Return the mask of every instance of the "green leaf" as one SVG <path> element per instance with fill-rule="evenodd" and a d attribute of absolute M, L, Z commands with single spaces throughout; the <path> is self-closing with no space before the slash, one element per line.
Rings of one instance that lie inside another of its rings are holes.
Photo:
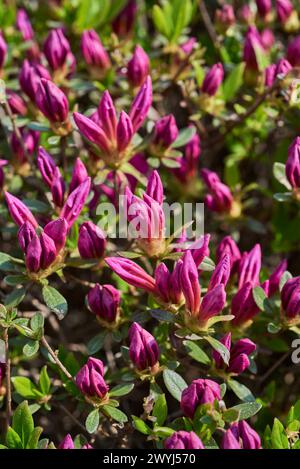
<path fill-rule="evenodd" d="M 29 209 L 34 213 L 48 213 L 50 208 L 50 206 L 42 201 L 30 199 L 22 199 L 22 200 Z"/>
<path fill-rule="evenodd" d="M 23 447 L 22 441 L 19 435 L 13 428 L 9 427 L 7 431 L 6 438 L 6 443 L 9 449 L 22 449 Z"/>
<path fill-rule="evenodd" d="M 232 423 L 233 422 L 238 421 L 239 417 L 239 411 L 236 410 L 231 408 L 224 411 L 223 416 L 224 421 L 228 423 Z"/>
<path fill-rule="evenodd" d="M 291 185 L 288 180 L 286 176 L 285 168 L 285 164 L 279 162 L 275 162 L 273 166 L 273 174 L 274 176 L 280 184 L 284 185 L 288 190 L 291 190 L 292 189 Z"/>
<path fill-rule="evenodd" d="M 152 432 L 151 428 L 140 418 L 133 415 L 132 414 L 133 425 L 135 429 L 141 433 L 146 435 L 150 435 Z"/>
<path fill-rule="evenodd" d="M 32 433 L 31 434 L 26 447 L 28 449 L 37 449 L 38 447 L 39 439 L 42 433 L 43 429 L 40 427 L 35 427 Z"/>
<path fill-rule="evenodd" d="M 241 63 L 235 66 L 231 72 L 230 72 L 223 85 L 223 94 L 225 101 L 229 101 L 232 100 L 240 88 L 243 83 L 243 78 L 245 66 L 245 63 L 241 62 Z"/>
<path fill-rule="evenodd" d="M 124 384 L 126 383 L 115 386 L 109 392 L 110 397 L 118 397 L 123 396 L 128 394 L 133 390 L 134 386 L 134 384 Z"/>
<path fill-rule="evenodd" d="M 207 354 L 194 342 L 193 341 L 185 340 L 183 343 L 187 350 L 189 356 L 190 356 L 195 360 L 206 365 L 210 365 L 211 360 Z"/>
<path fill-rule="evenodd" d="M 159 321 L 166 322 L 174 322 L 175 319 L 175 315 L 167 311 L 162 310 L 158 309 L 151 309 L 150 312 L 151 316 Z"/>
<path fill-rule="evenodd" d="M 23 287 L 19 288 L 17 288 L 7 295 L 6 296 L 4 302 L 5 306 L 10 307 L 8 308 L 13 308 L 19 305 L 23 300 L 25 296 L 26 292 L 25 288 Z"/>
<path fill-rule="evenodd" d="M 31 122 L 28 124 L 28 128 L 32 129 L 30 130 L 35 130 L 39 132 L 48 132 L 50 131 L 50 127 L 46 124 L 48 123 L 33 122 Z"/>
<path fill-rule="evenodd" d="M 30 325 L 32 330 L 36 332 L 41 331 L 43 332 L 44 322 L 44 318 L 42 314 L 43 313 L 38 312 L 31 318 Z"/>
<path fill-rule="evenodd" d="M 281 422 L 276 418 L 275 417 L 272 430 L 271 437 L 272 447 L 275 449 L 287 449 L 289 448 L 289 444 L 288 439 L 286 435 L 285 430 Z"/>
<path fill-rule="evenodd" d="M 167 417 L 168 413 L 167 401 L 166 400 L 165 394 L 158 394 L 157 398 L 156 398 L 152 413 L 153 416 L 156 417 L 156 424 L 161 427 L 164 423 Z"/>
<path fill-rule="evenodd" d="M 183 390 L 187 388 L 187 384 L 183 378 L 177 373 L 174 371 L 169 369 L 165 369 L 163 372 L 163 377 L 165 385 L 169 392 L 176 400 L 180 401 Z"/>
<path fill-rule="evenodd" d="M 174 169 L 175 168 L 179 168 L 180 166 L 180 162 L 179 162 L 175 159 L 165 157 L 161 160 L 163 164 L 163 165 L 168 168 Z"/>
<path fill-rule="evenodd" d="M 249 389 L 244 385 L 232 379 L 229 379 L 227 383 L 230 388 L 236 395 L 240 400 L 247 402 L 251 402 L 255 401 L 255 398 Z"/>
<path fill-rule="evenodd" d="M 42 393 L 38 390 L 34 384 L 29 378 L 25 377 L 12 377 L 11 380 L 17 393 L 21 395 L 22 397 L 30 399 L 35 399 L 41 397 L 42 397 Z"/>
<path fill-rule="evenodd" d="M 268 55 L 267 55 L 265 50 L 258 44 L 254 43 L 253 45 L 255 53 L 256 59 L 258 66 L 259 70 L 262 71 L 269 65 Z"/>
<path fill-rule="evenodd" d="M 274 199 L 279 202 L 287 202 L 291 200 L 292 198 L 292 192 L 283 192 L 281 193 L 275 193 L 273 196 Z"/>
<path fill-rule="evenodd" d="M 267 296 L 265 292 L 262 287 L 258 286 L 255 286 L 252 291 L 254 300 L 256 304 L 261 311 L 264 311 L 265 309 L 265 301 L 267 298 Z"/>
<path fill-rule="evenodd" d="M 231 408 L 232 409 L 236 409 L 234 410 L 240 411 L 240 420 L 245 420 L 253 416 L 254 415 L 261 409 L 262 405 L 256 402 L 249 402 L 241 404 L 240 404 Z"/>
<path fill-rule="evenodd" d="M 49 309 L 57 314 L 58 318 L 61 319 L 65 316 L 68 310 L 68 305 L 66 300 L 55 288 L 48 286 L 44 286 L 42 290 L 42 294 L 45 302 Z"/>
<path fill-rule="evenodd" d="M 12 426 L 19 436 L 22 442 L 23 448 L 26 448 L 27 444 L 32 433 L 34 429 L 34 424 L 32 415 L 29 409 L 27 401 L 23 401 L 17 408 L 14 413 L 12 422 Z"/>
<path fill-rule="evenodd" d="M 105 341 L 105 338 L 107 333 L 108 332 L 104 331 L 95 336 L 88 342 L 87 347 L 88 353 L 89 355 L 93 355 L 99 351 L 103 346 Z"/>
<path fill-rule="evenodd" d="M 192 126 L 180 130 L 178 136 L 172 145 L 172 148 L 177 148 L 182 147 L 188 143 L 196 133 L 196 128 L 193 126 Z"/>
<path fill-rule="evenodd" d="M 35 341 L 31 340 L 25 344 L 23 348 L 23 352 L 27 357 L 31 357 L 37 353 L 39 349 L 39 341 Z"/>
<path fill-rule="evenodd" d="M 21 285 L 27 282 L 28 280 L 27 276 L 23 274 L 18 274 L 14 275 L 9 275 L 4 278 L 5 283 L 8 285 L 12 286 L 16 286 Z"/>
<path fill-rule="evenodd" d="M 114 420 L 120 423 L 124 423 L 128 421 L 127 415 L 125 413 L 118 409 L 109 405 L 104 405 L 103 408 L 103 410 L 107 416 L 111 417 Z"/>
<path fill-rule="evenodd" d="M 203 338 L 220 354 L 225 364 L 229 365 L 230 354 L 229 350 L 219 341 L 216 339 L 210 336 L 204 336 Z"/>
<path fill-rule="evenodd" d="M 48 395 L 50 390 L 51 384 L 51 382 L 49 376 L 47 372 L 47 366 L 45 365 L 42 369 L 40 375 L 39 382 L 39 386 L 41 390 L 44 395 Z"/>
<path fill-rule="evenodd" d="M 85 423 L 86 430 L 91 434 L 96 432 L 98 428 L 99 424 L 99 410 L 97 409 L 95 409 L 91 411 L 87 417 Z"/>
<path fill-rule="evenodd" d="M 154 5 L 152 12 L 153 20 L 155 26 L 158 31 L 162 33 L 165 37 L 169 38 L 171 35 L 172 31 L 170 22 L 167 17 L 167 15 L 165 15 L 163 11 L 158 5 Z"/>
<path fill-rule="evenodd" d="M 280 279 L 279 286 L 280 293 L 282 290 L 282 289 L 287 281 L 292 278 L 292 274 L 288 271 L 285 271 L 282 275 Z"/>
<path fill-rule="evenodd" d="M 204 257 L 204 258 L 199 267 L 198 266 L 199 270 L 208 271 L 213 271 L 215 268 L 216 267 L 214 262 L 213 261 L 213 260 L 208 257 Z"/>

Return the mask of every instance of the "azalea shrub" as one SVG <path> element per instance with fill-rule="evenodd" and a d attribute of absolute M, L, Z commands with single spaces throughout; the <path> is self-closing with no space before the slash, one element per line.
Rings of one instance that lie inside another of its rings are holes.
<path fill-rule="evenodd" d="M 148 449 L 300 449 L 300 217 L 300 8 L 298 0 L 239 0 L 235 1 L 173 0 L 39 0 L 33 1 L 0 2 L 0 141 L 1 231 L 0 390 L 1 449 L 96 449 L 121 448 Z"/>

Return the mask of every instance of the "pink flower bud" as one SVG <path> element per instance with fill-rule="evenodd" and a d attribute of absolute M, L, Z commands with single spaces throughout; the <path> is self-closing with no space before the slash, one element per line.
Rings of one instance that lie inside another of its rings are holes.
<path fill-rule="evenodd" d="M 34 32 L 31 25 L 30 20 L 25 10 L 20 8 L 17 12 L 16 21 L 17 28 L 21 33 L 24 40 L 27 41 L 33 39 L 34 35 Z"/>
<path fill-rule="evenodd" d="M 235 317 L 231 323 L 236 326 L 240 326 L 253 319 L 254 316 L 259 313 L 259 309 L 254 300 L 252 290 L 253 292 L 253 284 L 249 281 L 244 284 L 238 291 L 232 299 L 231 306 L 231 312 Z M 268 283 L 264 282 L 261 286 L 264 290 L 267 295 L 268 293 Z"/>
<path fill-rule="evenodd" d="M 119 311 L 121 295 L 119 290 L 115 289 L 112 285 L 104 285 L 102 286 L 97 283 L 88 293 L 87 298 L 88 305 L 91 311 L 98 317 L 106 322 L 111 323 L 115 321 L 118 315 Z"/>
<path fill-rule="evenodd" d="M 226 253 L 224 253 L 223 256 L 218 263 L 211 277 L 208 288 L 209 290 L 222 283 L 224 286 L 224 288 L 227 284 L 230 276 L 231 267 L 230 262 L 230 256 Z"/>
<path fill-rule="evenodd" d="M 200 306 L 201 290 L 198 277 L 198 272 L 197 268 L 190 251 L 186 251 L 183 257 L 183 262 L 181 270 L 181 287 L 185 300 L 186 308 L 187 312 L 193 316 L 197 316 L 199 313 Z"/>
<path fill-rule="evenodd" d="M 134 53 L 131 59 L 128 63 L 127 70 L 127 75 L 129 83 L 134 87 L 138 87 L 142 85 L 149 74 L 150 70 L 150 64 L 149 57 L 141 46 L 137 45 L 135 49 Z"/>
<path fill-rule="evenodd" d="M 51 187 L 53 181 L 56 168 L 56 165 L 52 157 L 48 154 L 44 148 L 40 146 L 38 152 L 37 164 L 43 179 L 48 186 Z"/>
<path fill-rule="evenodd" d="M 72 175 L 71 181 L 69 187 L 69 194 L 88 178 L 88 173 L 86 168 L 82 161 L 78 158 L 77 158 L 74 165 Z"/>
<path fill-rule="evenodd" d="M 126 148 L 129 144 L 132 138 L 134 132 L 133 131 L 132 123 L 130 118 L 126 113 L 125 111 L 122 111 L 120 115 L 119 121 L 117 127 L 117 147 L 120 152 L 121 152 L 126 149 Z"/>
<path fill-rule="evenodd" d="M 221 242 L 218 247 L 216 254 L 218 263 L 219 262 L 224 254 L 228 254 L 230 258 L 230 262 L 231 270 L 232 273 L 237 270 L 239 262 L 241 258 L 241 254 L 239 249 L 237 245 L 231 236 L 226 236 Z"/>
<path fill-rule="evenodd" d="M 233 197 L 229 188 L 229 187 L 222 183 L 219 178 L 217 174 L 204 168 L 201 172 L 201 175 L 204 181 L 210 192 L 210 194 L 205 197 L 205 203 L 210 210 L 217 212 L 230 212 L 233 202 Z"/>
<path fill-rule="evenodd" d="M 75 112 L 73 115 L 76 124 L 81 134 L 88 140 L 94 144 L 100 147 L 103 152 L 108 153 L 110 152 L 110 143 L 109 139 L 102 128 L 100 126 L 93 122 L 93 120 L 79 113 Z"/>
<path fill-rule="evenodd" d="M 112 142 L 116 142 L 117 126 L 117 119 L 115 107 L 109 92 L 106 90 L 103 94 L 98 108 L 99 124 L 103 130 L 108 140 Z"/>
<path fill-rule="evenodd" d="M 269 295 L 271 296 L 275 294 L 279 289 L 280 280 L 283 274 L 287 269 L 287 260 L 283 260 L 277 267 L 270 276 L 269 279 Z"/>
<path fill-rule="evenodd" d="M 275 42 L 275 37 L 271 29 L 264 29 L 261 33 L 261 40 L 263 47 L 267 50 L 271 49 Z"/>
<path fill-rule="evenodd" d="M 162 204 L 163 202 L 164 195 L 164 191 L 161 179 L 158 172 L 156 170 L 152 171 L 148 179 L 148 181 L 146 191 L 147 195 L 156 201 L 157 203 Z"/>
<path fill-rule="evenodd" d="M 108 393 L 109 387 L 106 383 L 103 376 L 104 370 L 103 364 L 101 360 L 96 359 L 90 357 L 85 365 L 80 369 L 75 378 L 76 384 L 80 391 L 85 395 L 92 398 L 102 399 Z"/>
<path fill-rule="evenodd" d="M 175 431 L 170 437 L 165 440 L 164 445 L 165 449 L 205 449 L 203 444 L 200 438 L 193 431 L 189 432 L 185 431 Z"/>
<path fill-rule="evenodd" d="M 299 315 L 300 315 L 300 276 L 288 280 L 284 285 L 281 291 L 281 300 L 282 310 L 285 316 L 289 319 L 293 319 Z"/>
<path fill-rule="evenodd" d="M 22 97 L 18 94 L 11 90 L 7 90 L 6 93 L 8 102 L 10 107 L 13 114 L 25 116 L 27 113 L 27 107 L 25 102 Z"/>
<path fill-rule="evenodd" d="M 264 83 L 266 87 L 271 88 L 273 85 L 276 78 L 276 71 L 277 67 L 276 64 L 270 64 L 264 71 Z"/>
<path fill-rule="evenodd" d="M 65 218 L 68 223 L 69 229 L 79 216 L 87 198 L 90 192 L 91 180 L 89 177 L 84 182 L 79 185 L 68 197 L 62 209 L 60 216 L 63 218 Z"/>
<path fill-rule="evenodd" d="M 31 101 L 35 102 L 36 95 L 39 83 L 41 78 L 44 78 L 51 81 L 51 77 L 47 69 L 40 64 L 36 63 L 31 63 L 27 60 L 24 60 L 19 76 L 19 82 L 22 90 L 31 100 Z"/>
<path fill-rule="evenodd" d="M 99 37 L 95 30 L 91 29 L 92 30 L 87 30 L 82 33 L 81 42 L 81 48 L 82 54 L 87 65 L 99 68 L 99 70 L 104 71 L 110 68 L 111 64 L 109 57 L 106 51 L 103 46 Z"/>
<path fill-rule="evenodd" d="M 217 368 L 224 369 L 230 373 L 240 374 L 246 370 L 249 367 L 250 363 L 248 356 L 252 354 L 255 350 L 256 346 L 251 340 L 247 339 L 241 339 L 237 341 L 233 347 L 231 347 L 231 333 L 227 333 L 221 340 L 221 342 L 227 349 L 230 353 L 230 358 L 229 365 L 225 365 L 225 364 L 221 356 L 218 352 L 214 351 L 212 355 L 215 361 Z"/>
<path fill-rule="evenodd" d="M 52 70 L 55 71 L 61 68 L 65 65 L 67 57 L 70 51 L 70 45 L 68 41 L 64 35 L 62 29 L 58 28 L 50 31 L 45 41 L 43 50 L 49 64 Z"/>
<path fill-rule="evenodd" d="M 67 450 L 71 450 L 75 449 L 75 446 L 72 438 L 70 434 L 67 434 L 63 440 L 61 442 L 58 447 L 58 449 Z"/>
<path fill-rule="evenodd" d="M 137 5 L 136 0 L 129 0 L 125 6 L 114 20 L 112 24 L 112 28 L 115 34 L 116 34 L 120 37 L 124 37 L 128 36 L 131 32 L 133 28 L 137 10 Z"/>
<path fill-rule="evenodd" d="M 62 207 L 64 203 L 65 185 L 63 178 L 58 167 L 55 167 L 54 173 L 53 174 L 53 178 L 50 189 L 51 189 L 52 198 L 54 205 L 58 207 Z"/>
<path fill-rule="evenodd" d="M 223 80 L 224 76 L 224 72 L 223 67 L 221 63 L 216 63 L 218 64 L 213 65 L 211 69 L 209 70 L 204 79 L 202 86 L 202 92 L 209 95 L 210 96 L 214 96 L 217 92 Z"/>
<path fill-rule="evenodd" d="M 42 78 L 39 83 L 36 94 L 36 98 L 35 101 L 37 106 L 40 110 L 50 122 L 57 123 L 62 123 L 66 121 L 68 117 L 69 107 L 68 101 L 65 95 L 52 81 Z"/>
<path fill-rule="evenodd" d="M 296 138 L 290 146 L 288 150 L 288 158 L 286 164 L 286 176 L 291 185 L 294 190 L 300 188 L 300 137 L 296 137 Z"/>
<path fill-rule="evenodd" d="M 202 236 L 193 243 L 191 245 L 188 250 L 190 250 L 195 263 L 198 268 L 204 259 L 204 258 L 209 256 L 210 250 L 209 251 L 210 234 L 205 234 L 207 235 Z"/>
<path fill-rule="evenodd" d="M 33 227 L 36 228 L 39 226 L 35 218 L 31 212 L 22 201 L 8 192 L 5 192 L 5 197 L 11 217 L 18 226 L 20 226 L 27 221 L 32 224 Z"/>
<path fill-rule="evenodd" d="M 154 139 L 153 143 L 164 149 L 168 149 L 176 139 L 178 135 L 178 128 L 174 117 L 171 113 L 170 115 L 164 117 L 157 121 L 155 125 L 154 134 Z"/>
<path fill-rule="evenodd" d="M 221 443 L 221 448 L 224 450 L 237 450 L 242 449 L 239 441 L 238 437 L 236 437 L 234 432 L 229 428 L 226 431 L 223 435 L 223 437 Z"/>
<path fill-rule="evenodd" d="M 182 259 L 178 260 L 172 273 L 170 273 L 166 265 L 162 261 L 155 270 L 155 276 L 156 288 L 158 293 L 158 297 L 165 303 L 178 304 L 181 302 L 182 298 L 181 280 L 180 275 L 182 264 Z"/>
<path fill-rule="evenodd" d="M 58 254 L 65 245 L 68 230 L 68 226 L 67 221 L 63 218 L 59 218 L 57 219 L 52 221 L 47 224 L 44 228 L 44 233 L 50 237 L 54 242 L 56 250 L 56 254 Z"/>
<path fill-rule="evenodd" d="M 129 116 L 132 122 L 134 132 L 136 132 L 142 125 L 147 115 L 149 110 L 152 103 L 152 83 L 151 78 L 149 75 L 141 87 L 132 104 L 130 111 Z"/>
<path fill-rule="evenodd" d="M 30 222 L 26 221 L 21 226 L 18 232 L 18 238 L 19 244 L 23 252 L 26 253 L 28 246 L 30 243 L 33 237 L 36 233 L 34 228 Z"/>
<path fill-rule="evenodd" d="M 238 287 L 239 289 L 245 284 L 249 282 L 255 287 L 259 282 L 259 277 L 261 266 L 261 249 L 260 244 L 256 244 L 252 249 L 252 250 L 248 252 L 244 252 L 240 261 L 239 268 L 239 280 Z"/>
<path fill-rule="evenodd" d="M 275 72 L 276 76 L 281 76 L 283 77 L 287 75 L 292 69 L 293 68 L 289 62 L 285 59 L 280 59 L 276 66 L 276 70 Z"/>
<path fill-rule="evenodd" d="M 130 343 L 129 352 L 130 358 L 133 363 L 138 370 L 144 370 L 148 368 L 152 368 L 158 363 L 160 352 L 156 341 L 152 335 L 135 322 L 131 326 L 129 330 L 129 337 Z"/>
<path fill-rule="evenodd" d="M 287 22 L 293 11 L 293 6 L 290 0 L 275 0 L 276 6 L 276 10 L 279 21 L 283 24 Z"/>
<path fill-rule="evenodd" d="M 255 26 L 251 26 L 247 31 L 244 44 L 243 59 L 246 63 L 246 67 L 253 70 L 257 71 L 259 68 L 257 61 L 257 53 L 256 51 L 260 49 L 261 54 L 265 55 L 265 50 L 264 50 L 260 35 L 258 31 Z"/>
<path fill-rule="evenodd" d="M 221 449 L 250 449 L 254 450 L 261 449 L 261 441 L 259 435 L 249 426 L 245 420 L 242 420 L 231 425 L 224 435 L 221 444 Z"/>
<path fill-rule="evenodd" d="M 7 45 L 4 39 L 1 30 L 0 32 L 0 71 L 3 67 L 6 59 L 7 53 Z"/>
<path fill-rule="evenodd" d="M 226 295 L 223 284 L 219 284 L 205 294 L 202 300 L 198 316 L 199 322 L 201 325 L 205 325 L 205 324 L 210 318 L 215 316 L 219 314 L 225 306 L 226 300 Z"/>
<path fill-rule="evenodd" d="M 257 9 L 259 14 L 262 18 L 265 18 L 270 12 L 272 8 L 272 1 L 270 0 L 256 0 Z"/>
<path fill-rule="evenodd" d="M 288 46 L 287 53 L 287 59 L 290 63 L 292 66 L 296 67 L 300 66 L 300 35 L 299 35 L 290 42 Z"/>
<path fill-rule="evenodd" d="M 192 382 L 182 393 L 180 406 L 184 414 L 188 417 L 193 418 L 196 411 L 199 405 L 208 403 L 213 404 L 215 400 L 221 400 L 221 392 L 219 384 L 209 379 L 197 379 Z"/>
<path fill-rule="evenodd" d="M 80 227 L 79 231 L 78 244 L 78 249 L 80 254 L 83 259 L 93 259 L 102 258 L 105 251 L 106 242 L 105 235 L 100 228 L 91 222 L 84 222 Z"/>
<path fill-rule="evenodd" d="M 119 257 L 112 257 L 104 259 L 107 264 L 118 276 L 129 284 L 136 287 L 147 291 L 150 293 L 155 293 L 156 291 L 154 278 L 148 274 L 137 264 L 131 260 Z"/>
<path fill-rule="evenodd" d="M 224 29 L 224 27 L 228 28 L 229 27 L 235 23 L 235 16 L 233 7 L 229 4 L 224 4 L 221 9 L 217 9 L 215 15 L 215 20 L 218 26 Z"/>
<path fill-rule="evenodd" d="M 11 140 L 11 145 L 14 155 L 20 164 L 24 163 L 28 160 L 27 156 L 32 155 L 36 149 L 39 139 L 39 132 L 32 130 L 24 128 L 20 128 L 20 132 L 24 145 L 21 144 L 20 140 L 14 132 L 12 133 Z M 26 150 L 25 153 L 24 146 Z"/>

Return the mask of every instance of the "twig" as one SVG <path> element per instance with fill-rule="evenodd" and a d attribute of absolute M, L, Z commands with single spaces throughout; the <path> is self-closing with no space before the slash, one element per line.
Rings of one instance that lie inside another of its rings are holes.
<path fill-rule="evenodd" d="M 5 346 L 5 351 L 6 373 L 6 427 L 8 428 L 10 424 L 11 412 L 12 414 L 11 404 L 12 400 L 11 395 L 11 373 L 10 366 L 9 349 L 8 334 L 8 330 L 6 327 L 3 334 Z"/>
<path fill-rule="evenodd" d="M 220 54 L 221 45 L 216 32 L 213 24 L 208 13 L 205 3 L 205 0 L 200 0 L 199 3 L 199 8 L 204 24 L 212 42 L 218 54 L 219 56 Z"/>
<path fill-rule="evenodd" d="M 275 362 L 260 379 L 260 385 L 277 369 L 286 359 L 290 354 L 292 352 L 288 351 L 285 354 L 280 357 L 280 359 Z"/>
<path fill-rule="evenodd" d="M 54 406 L 58 408 L 64 412 L 82 431 L 90 436 L 86 429 L 76 417 L 65 407 L 61 404 L 58 404 L 54 403 Z"/>
<path fill-rule="evenodd" d="M 58 357 L 57 355 L 51 347 L 44 336 L 40 339 L 40 341 L 42 344 L 47 350 L 55 362 L 68 379 L 75 383 L 75 381 L 71 374 L 69 372 L 61 362 Z"/>

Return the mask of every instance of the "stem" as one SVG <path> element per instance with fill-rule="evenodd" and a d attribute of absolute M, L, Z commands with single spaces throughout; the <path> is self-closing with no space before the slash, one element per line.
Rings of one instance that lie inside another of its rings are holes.
<path fill-rule="evenodd" d="M 213 24 L 208 13 L 205 3 L 205 0 L 200 0 L 199 3 L 199 8 L 204 24 L 212 42 L 218 54 L 219 55 L 220 55 L 220 51 L 221 45 L 219 41 L 218 37 Z"/>
<path fill-rule="evenodd" d="M 71 374 L 69 372 L 61 362 L 58 357 L 54 350 L 51 348 L 44 335 L 40 340 L 41 344 L 45 347 L 53 359 L 60 369 L 65 375 L 68 379 L 70 379 L 74 384 L 75 382 L 75 381 Z"/>
<path fill-rule="evenodd" d="M 4 339 L 5 347 L 5 351 L 6 373 L 6 427 L 8 428 L 10 424 L 10 420 L 12 411 L 11 404 L 12 400 L 11 393 L 11 374 L 10 365 L 9 350 L 8 333 L 8 329 L 6 328 L 3 335 Z"/>

